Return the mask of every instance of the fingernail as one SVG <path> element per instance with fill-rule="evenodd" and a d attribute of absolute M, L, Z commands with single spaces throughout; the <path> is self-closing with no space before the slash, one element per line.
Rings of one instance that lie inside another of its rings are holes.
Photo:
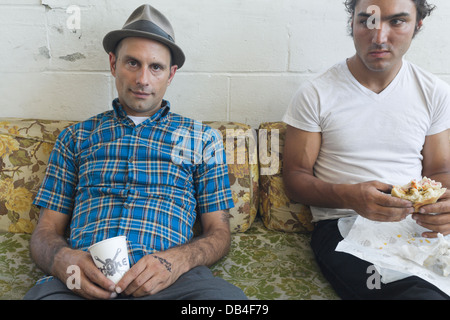
<path fill-rule="evenodd" d="M 120 287 L 116 287 L 115 290 L 116 293 L 119 294 L 123 291 L 122 290 Z"/>
<path fill-rule="evenodd" d="M 117 297 L 117 293 L 116 292 L 112 292 L 114 293 L 111 293 L 110 298 L 113 299 Z"/>

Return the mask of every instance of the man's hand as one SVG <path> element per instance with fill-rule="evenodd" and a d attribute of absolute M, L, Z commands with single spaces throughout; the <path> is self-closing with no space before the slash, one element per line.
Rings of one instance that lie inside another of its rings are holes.
<path fill-rule="evenodd" d="M 168 260 L 170 255 L 167 251 L 145 256 L 138 261 L 131 269 L 127 271 L 123 277 L 118 283 L 116 287 L 116 292 L 134 296 L 135 297 L 140 297 L 154 294 L 166 288 L 176 281 L 183 272 L 175 269 L 175 266 Z"/>
<path fill-rule="evenodd" d="M 347 186 L 349 187 L 343 189 L 346 194 L 348 206 L 362 216 L 373 221 L 388 222 L 400 221 L 406 218 L 407 214 L 412 214 L 414 210 L 413 204 L 409 201 L 393 197 L 389 194 L 393 186 L 377 181 L 372 181 Z"/>
<path fill-rule="evenodd" d="M 186 244 L 174 247 L 170 249 L 145 256 L 142 258 L 126 272 L 122 279 L 117 283 L 116 292 L 137 297 L 154 294 L 168 287 L 176 281 L 181 275 L 195 267 L 202 265 L 209 266 L 216 262 L 228 252 L 231 240 L 230 238 L 229 213 L 223 210 L 214 212 L 202 213 L 201 218 L 203 233 L 201 236 L 196 237 Z"/>
<path fill-rule="evenodd" d="M 61 249 L 55 257 L 53 268 L 54 274 L 64 283 L 66 283 L 67 279 L 71 274 L 67 273 L 67 268 L 71 265 L 77 265 L 80 269 L 80 288 L 73 288 L 72 291 L 77 294 L 88 299 L 107 299 L 116 297 L 117 295 L 114 290 L 115 286 L 114 282 L 107 278 L 96 266 L 92 259 L 91 255 L 87 252 L 79 250 L 74 250 L 67 247 Z"/>
<path fill-rule="evenodd" d="M 424 237 L 435 238 L 439 232 L 440 234 L 446 235 L 450 234 L 450 190 L 448 190 L 441 197 L 437 203 L 433 204 L 426 205 L 420 208 L 418 213 L 414 213 L 412 217 L 417 223 L 427 229 L 432 230 L 429 232 L 425 232 L 421 235 Z"/>
<path fill-rule="evenodd" d="M 69 247 L 64 235 L 65 231 L 71 216 L 48 209 L 42 208 L 40 214 L 39 221 L 33 233 L 30 243 L 31 256 L 40 269 L 46 273 L 55 276 L 65 284 L 67 284 L 67 279 L 71 274 L 67 272 L 70 266 L 78 266 L 80 269 L 80 283 L 81 289 L 76 288 L 72 289 L 75 293 L 86 298 L 93 299 L 107 299 L 115 296 L 114 287 L 114 283 L 105 277 L 102 273 L 96 266 L 89 253 L 79 250 L 74 250 Z"/>
<path fill-rule="evenodd" d="M 426 137 L 424 147 L 422 152 L 423 156 L 423 170 L 422 175 L 439 182 L 445 187 L 450 188 L 450 146 L 449 142 L 450 136 L 450 129 L 434 135 L 430 135 Z M 438 232 L 444 235 L 450 234 L 450 192 L 448 189 L 445 194 L 441 196 L 437 203 L 424 206 L 419 209 L 419 213 L 415 213 L 413 217 L 419 225 L 430 230 L 430 232 L 424 232 L 421 236 L 428 237 L 437 237 Z"/>

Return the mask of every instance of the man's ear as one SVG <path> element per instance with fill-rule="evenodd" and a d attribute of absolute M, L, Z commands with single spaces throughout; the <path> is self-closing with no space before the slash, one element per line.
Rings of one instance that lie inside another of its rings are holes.
<path fill-rule="evenodd" d="M 350 30 L 350 34 L 353 38 L 354 33 L 353 35 L 354 21 L 354 17 L 352 17 L 352 20 L 351 18 L 349 29 L 350 27 L 349 32 Z"/>
<path fill-rule="evenodd" d="M 109 55 L 110 70 L 112 75 L 115 77 L 116 67 L 116 55 L 112 52 L 110 52 Z"/>
<path fill-rule="evenodd" d="M 170 85 L 173 79 L 178 68 L 178 66 L 176 65 L 174 65 L 170 67 L 170 73 L 168 81 L 168 85 Z"/>
<path fill-rule="evenodd" d="M 417 32 L 422 28 L 423 24 L 423 20 L 419 20 L 416 26 L 416 32 Z"/>

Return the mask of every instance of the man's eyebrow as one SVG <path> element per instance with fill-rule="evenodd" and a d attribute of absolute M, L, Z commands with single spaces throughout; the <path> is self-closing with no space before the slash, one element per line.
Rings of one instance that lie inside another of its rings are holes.
<path fill-rule="evenodd" d="M 365 12 L 362 12 L 360 13 L 356 16 L 361 17 L 367 17 L 367 18 L 373 15 Z"/>
<path fill-rule="evenodd" d="M 383 20 L 389 20 L 397 18 L 405 17 L 409 17 L 411 16 L 410 13 L 406 12 L 403 12 L 395 14 L 388 16 L 382 17 Z M 367 18 L 372 16 L 372 13 L 362 12 L 358 14 L 358 17 L 365 17 Z"/>
<path fill-rule="evenodd" d="M 123 56 L 122 59 L 125 60 L 134 60 L 138 62 L 140 61 L 136 58 L 132 56 L 127 54 L 128 55 Z"/>

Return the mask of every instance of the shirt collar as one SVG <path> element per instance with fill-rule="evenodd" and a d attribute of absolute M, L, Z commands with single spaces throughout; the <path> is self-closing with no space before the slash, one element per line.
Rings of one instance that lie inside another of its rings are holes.
<path fill-rule="evenodd" d="M 170 109 L 170 102 L 166 100 L 162 100 L 162 104 L 160 109 L 154 114 L 150 117 L 151 121 L 154 122 L 163 121 L 167 120 Z M 119 119 L 123 120 L 124 119 L 128 119 L 127 115 L 123 107 L 120 103 L 118 98 L 117 98 L 115 99 L 114 99 L 112 104 L 115 112 L 115 116 Z"/>

